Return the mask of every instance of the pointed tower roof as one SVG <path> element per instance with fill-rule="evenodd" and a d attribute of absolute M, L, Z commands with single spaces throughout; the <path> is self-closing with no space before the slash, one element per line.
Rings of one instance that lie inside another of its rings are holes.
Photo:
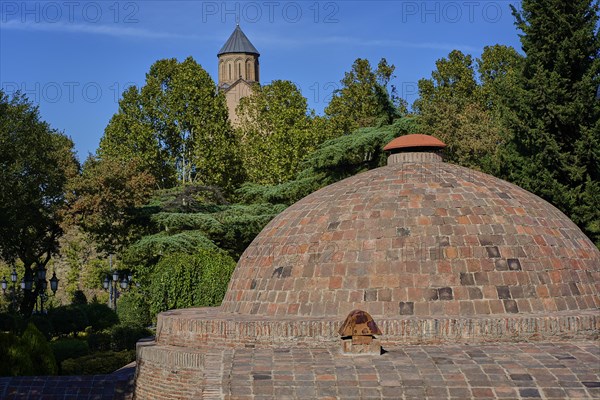
<path fill-rule="evenodd" d="M 227 41 L 223 46 L 219 52 L 218 56 L 229 53 L 243 53 L 261 55 L 258 51 L 252 44 L 246 35 L 244 34 L 239 25 L 237 25 L 235 29 Z"/>

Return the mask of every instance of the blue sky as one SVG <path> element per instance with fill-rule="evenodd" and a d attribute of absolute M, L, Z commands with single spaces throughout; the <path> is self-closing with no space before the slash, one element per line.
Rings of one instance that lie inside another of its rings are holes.
<path fill-rule="evenodd" d="M 418 80 L 430 76 L 436 61 L 456 48 L 477 58 L 486 45 L 503 44 L 520 49 L 519 38 L 509 6 L 519 1 L 248 1 L 233 2 L 212 1 L 17 1 L 3 0 L 0 4 L 0 86 L 9 94 L 20 88 L 39 107 L 43 119 L 73 139 L 80 159 L 95 151 L 108 121 L 118 108 L 118 100 L 124 88 L 131 84 L 143 85 L 145 74 L 157 59 L 194 57 L 216 80 L 217 53 L 238 23 L 261 54 L 261 83 L 287 78 L 297 84 L 313 109 L 321 113 L 340 80 L 356 58 L 368 58 L 374 66 L 382 56 L 396 66 L 394 83 L 403 97 L 411 103 L 415 100 Z"/>

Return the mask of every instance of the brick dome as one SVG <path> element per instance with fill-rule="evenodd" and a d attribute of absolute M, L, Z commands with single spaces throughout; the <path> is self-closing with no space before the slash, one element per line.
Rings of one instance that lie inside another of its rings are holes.
<path fill-rule="evenodd" d="M 343 318 L 357 307 L 381 319 L 415 316 L 480 316 L 502 314 L 542 314 L 571 310 L 593 310 L 600 307 L 600 252 L 572 221 L 548 202 L 514 185 L 489 175 L 444 162 L 435 152 L 406 152 L 391 155 L 386 166 L 354 176 L 326 187 L 297 202 L 273 220 L 253 242 L 241 257 L 220 310 L 224 312 L 261 316 L 298 316 Z"/>
<path fill-rule="evenodd" d="M 600 252 L 564 214 L 540 198 L 492 176 L 442 162 L 438 146 L 420 146 L 393 148 L 387 165 L 326 187 L 295 203 L 266 226 L 241 257 L 221 306 L 172 310 L 158 314 L 155 340 L 137 346 L 136 398 L 178 398 L 220 394 L 221 376 L 249 379 L 250 375 L 242 365 L 273 362 L 265 349 L 288 356 L 291 349 L 300 348 L 297 354 L 326 354 L 344 352 L 354 354 L 379 354 L 381 346 L 392 348 L 409 344 L 477 343 L 574 339 L 597 340 L 600 330 Z M 364 312 L 370 314 L 372 336 L 343 337 Z M 227 363 L 238 358 L 242 369 L 230 370 Z M 228 347 L 252 352 L 250 356 L 237 356 L 242 353 L 227 351 Z"/>

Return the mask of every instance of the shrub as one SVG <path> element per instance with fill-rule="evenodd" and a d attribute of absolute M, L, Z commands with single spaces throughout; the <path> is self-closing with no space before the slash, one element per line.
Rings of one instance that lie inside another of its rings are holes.
<path fill-rule="evenodd" d="M 103 331 L 99 332 L 93 332 L 88 334 L 86 338 L 89 346 L 90 351 L 94 352 L 101 351 L 107 351 L 111 349 L 111 335 L 109 331 Z"/>
<path fill-rule="evenodd" d="M 36 327 L 44 336 L 48 340 L 52 339 L 53 333 L 53 325 L 48 315 L 35 314 L 35 315 L 30 316 L 26 323 L 31 323 L 36 326 Z"/>
<path fill-rule="evenodd" d="M 152 333 L 146 328 L 139 326 L 135 326 L 117 325 L 112 328 L 110 333 L 111 335 L 111 346 L 113 350 L 118 351 L 135 349 L 135 346 L 138 340 L 152 335 Z"/>
<path fill-rule="evenodd" d="M 115 311 L 111 309 L 105 304 L 91 303 L 84 306 L 81 306 L 87 316 L 87 320 L 93 331 L 98 331 L 106 329 L 111 327 L 119 323 L 119 319 Z"/>
<path fill-rule="evenodd" d="M 88 326 L 88 319 L 86 314 L 81 306 L 64 306 L 62 307 L 58 307 L 50 311 L 48 315 L 52 323 L 53 331 L 56 336 L 65 335 L 82 331 Z"/>
<path fill-rule="evenodd" d="M 84 356 L 89 354 L 90 348 L 87 341 L 79 339 L 61 339 L 50 343 L 53 352 L 57 363 L 60 363 L 65 360 L 71 358 L 76 358 Z"/>
<path fill-rule="evenodd" d="M 74 305 L 84 305 L 88 303 L 87 298 L 82 290 L 75 290 L 72 295 L 71 298 L 71 304 Z"/>
<path fill-rule="evenodd" d="M 77 358 L 64 360 L 62 364 L 62 375 L 84 375 L 107 374 L 111 373 L 135 360 L 135 350 L 124 350 L 126 351 L 116 352 L 111 351 L 95 353 L 85 356 Z"/>
<path fill-rule="evenodd" d="M 0 376 L 18 376 L 33 375 L 33 363 L 27 347 L 23 344 L 21 340 L 16 334 L 0 332 Z"/>
<path fill-rule="evenodd" d="M 20 315 L 12 313 L 0 313 L 0 332 L 11 332 L 16 334 L 22 329 L 23 321 Z"/>
<path fill-rule="evenodd" d="M 38 330 L 34 324 L 30 323 L 27 327 L 21 338 L 22 343 L 28 350 L 33 366 L 32 375 L 55 375 L 58 369 L 53 352 L 48 342 L 42 333 Z"/>
<path fill-rule="evenodd" d="M 235 261 L 222 250 L 207 250 L 203 249 L 194 254 L 171 254 L 163 257 L 156 266 L 151 280 L 150 293 L 150 308 L 153 315 L 169 309 L 205 306 L 214 306 L 220 304 L 226 291 L 229 280 L 235 266 Z"/>
<path fill-rule="evenodd" d="M 117 312 L 120 323 L 126 325 L 147 326 L 151 324 L 150 307 L 144 296 L 138 292 L 127 292 L 120 297 L 117 304 Z"/>

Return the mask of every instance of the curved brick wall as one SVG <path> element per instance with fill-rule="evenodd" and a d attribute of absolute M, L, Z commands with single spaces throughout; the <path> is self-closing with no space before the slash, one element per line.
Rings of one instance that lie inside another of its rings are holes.
<path fill-rule="evenodd" d="M 532 340 L 597 339 L 600 328 L 600 252 L 566 216 L 543 200 L 505 181 L 440 161 L 442 157 L 432 152 L 392 154 L 389 166 L 370 171 L 329 186 L 299 201 L 273 220 L 252 243 L 240 259 L 221 307 L 166 311 L 158 315 L 156 341 L 137 345 L 136 400 L 157 399 L 222 398 L 223 386 L 234 371 L 223 369 L 231 363 L 232 352 L 212 350 L 231 348 L 261 351 L 265 348 L 286 349 L 293 347 L 340 349 L 341 344 L 338 329 L 350 311 L 357 308 L 370 312 L 381 330 L 380 341 L 385 347 L 401 344 L 499 342 Z M 258 355 L 257 362 L 270 362 Z M 240 362 L 253 363 L 252 357 Z"/>
<path fill-rule="evenodd" d="M 239 347 L 254 346 L 258 347 L 301 346 L 320 347 L 339 344 L 341 339 L 338 330 L 343 322 L 341 318 L 324 317 L 239 315 L 220 312 L 218 308 L 192 308 L 162 312 L 158 317 L 155 344 L 172 349 L 191 348 L 190 357 L 202 349 L 218 347 Z M 510 314 L 482 316 L 377 318 L 376 323 L 383 333 L 379 337 L 383 345 L 455 342 L 493 342 L 535 340 L 560 340 L 566 338 L 597 339 L 600 328 L 600 315 L 596 310 L 555 312 L 548 314 Z M 198 363 L 193 356 L 189 361 Z"/>
<path fill-rule="evenodd" d="M 330 316 L 343 319 L 352 309 L 361 308 L 376 317 L 393 318 L 415 316 L 464 316 L 506 314 L 532 314 L 571 310 L 587 310 L 600 308 L 600 252 L 582 232 L 560 211 L 540 198 L 514 185 L 488 175 L 443 162 L 436 156 L 425 153 L 392 154 L 390 165 L 355 176 L 321 189 L 296 203 L 272 221 L 253 242 L 240 259 L 220 311 L 262 316 Z"/>

